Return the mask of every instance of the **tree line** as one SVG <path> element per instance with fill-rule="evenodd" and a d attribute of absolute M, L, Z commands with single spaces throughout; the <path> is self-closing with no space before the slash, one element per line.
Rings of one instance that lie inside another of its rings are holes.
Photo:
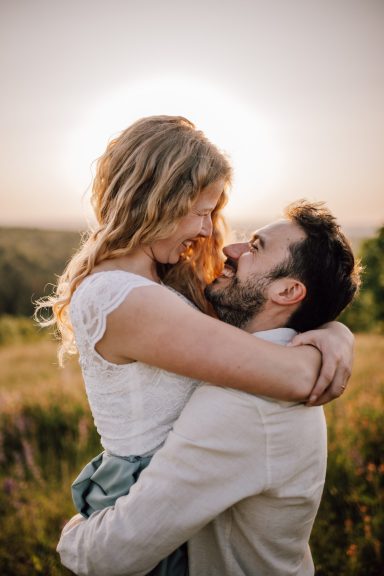
<path fill-rule="evenodd" d="M 376 331 L 384 334 L 384 226 L 381 226 L 373 237 L 363 241 L 358 250 L 358 257 L 360 257 L 363 268 L 362 279 L 362 285 L 359 293 L 353 302 L 340 317 L 340 320 L 347 324 L 353 331 L 366 332 Z"/>
<path fill-rule="evenodd" d="M 52 285 L 56 283 L 57 275 L 61 274 L 66 264 L 79 245 L 80 239 L 80 233 L 76 232 L 18 228 L 5 228 L 0 228 L 0 315 L 23 316 L 32 316 L 34 309 L 34 301 L 44 295 L 48 295 L 52 290 Z"/>
<path fill-rule="evenodd" d="M 67 262 L 79 246 L 80 236 L 78 232 L 2 227 L 0 233 L 0 315 L 23 316 L 32 316 L 34 309 L 33 301 L 52 292 L 52 285 L 56 283 L 57 276 L 61 274 Z M 340 319 L 356 332 L 378 331 L 384 333 L 384 226 L 381 226 L 373 237 L 363 241 L 357 251 L 357 256 L 361 259 L 364 270 L 361 289 L 359 295 L 343 314 Z"/>

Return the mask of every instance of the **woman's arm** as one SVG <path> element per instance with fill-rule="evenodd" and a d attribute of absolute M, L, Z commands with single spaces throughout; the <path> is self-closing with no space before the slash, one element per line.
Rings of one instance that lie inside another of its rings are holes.
<path fill-rule="evenodd" d="M 247 392 L 288 400 L 307 400 L 318 377 L 322 355 L 312 346 L 289 348 L 263 341 L 239 329 L 207 316 L 194 309 L 168 290 L 160 286 L 152 286 L 133 290 L 123 303 L 108 316 L 106 333 L 97 345 L 98 352 L 109 361 L 122 364 L 134 359 L 171 371 L 218 385 L 240 389 Z M 325 376 L 323 380 L 324 390 L 329 384 Z M 318 394 L 322 393 L 322 388 L 318 387 Z"/>

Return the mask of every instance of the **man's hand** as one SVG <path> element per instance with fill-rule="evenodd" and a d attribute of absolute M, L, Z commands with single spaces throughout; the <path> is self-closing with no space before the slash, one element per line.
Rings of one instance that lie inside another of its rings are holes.
<path fill-rule="evenodd" d="M 344 325 L 335 321 L 323 325 L 320 329 L 308 331 L 298 335 L 291 341 L 290 346 L 311 345 L 317 348 L 322 353 L 322 367 L 317 381 L 312 391 L 307 406 L 319 406 L 341 396 L 345 390 L 352 371 L 354 348 L 354 337 L 350 330 Z"/>

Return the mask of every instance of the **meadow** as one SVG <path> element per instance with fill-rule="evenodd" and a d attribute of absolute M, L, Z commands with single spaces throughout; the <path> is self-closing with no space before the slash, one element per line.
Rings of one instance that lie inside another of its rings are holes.
<path fill-rule="evenodd" d="M 61 528 L 74 512 L 69 487 L 71 482 L 86 461 L 101 450 L 88 407 L 76 358 L 69 359 L 62 370 L 57 364 L 55 343 L 45 335 L 10 329 L 19 322 L 8 318 L 8 340 L 0 346 L 0 483 L 2 487 L 0 491 L 0 575 L 5 576 L 63 576 L 71 574 L 61 566 L 55 548 Z M 327 481 L 322 503 L 312 535 L 311 546 L 317 569 L 316 576 L 378 576 L 384 573 L 384 420 L 384 375 L 381 362 L 384 356 L 384 335 L 362 334 L 357 336 L 355 366 L 348 390 L 342 398 L 326 407 L 329 438 L 329 457 Z"/>

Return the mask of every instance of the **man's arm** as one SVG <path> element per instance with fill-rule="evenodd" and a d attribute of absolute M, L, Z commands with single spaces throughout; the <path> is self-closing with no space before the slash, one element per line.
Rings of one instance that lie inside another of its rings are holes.
<path fill-rule="evenodd" d="M 151 570 L 157 563 L 223 511 L 235 503 L 264 489 L 267 481 L 266 470 L 266 449 L 262 422 L 257 413 L 257 399 L 247 394 L 209 386 L 203 386 L 194 393 L 169 436 L 165 445 L 154 457 L 150 465 L 142 474 L 128 496 L 119 498 L 114 507 L 97 512 L 88 519 L 63 532 L 58 548 L 63 564 L 79 575 L 105 576 L 142 575 Z"/>

